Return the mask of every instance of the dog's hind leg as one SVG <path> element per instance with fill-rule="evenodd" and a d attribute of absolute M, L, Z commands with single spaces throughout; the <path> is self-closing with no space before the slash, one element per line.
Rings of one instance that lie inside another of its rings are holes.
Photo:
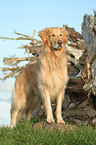
<path fill-rule="evenodd" d="M 11 113 L 11 128 L 16 127 L 16 124 L 17 122 L 21 117 L 23 113 L 26 106 L 25 103 L 27 102 L 24 100 L 24 96 L 19 98 L 21 98 L 22 99 L 17 99 L 17 95 L 18 97 L 17 93 L 13 98 L 13 101 L 10 113 Z M 24 95 L 24 94 L 23 93 L 23 95 Z"/>
<path fill-rule="evenodd" d="M 11 110 L 11 128 L 16 127 L 16 123 L 17 117 L 19 110 L 14 110 L 14 112 L 11 108 L 12 112 Z"/>
<path fill-rule="evenodd" d="M 26 111 L 26 119 L 29 120 L 31 119 L 32 111 L 37 107 L 41 100 L 40 97 L 34 96 L 34 98 L 33 96 L 29 106 Z"/>
<path fill-rule="evenodd" d="M 22 117 L 23 113 L 24 113 L 24 109 L 17 107 L 19 108 L 15 107 L 17 108 L 12 109 L 14 108 L 11 109 L 11 128 L 16 127 L 17 122 L 19 122 L 21 117 Z M 14 106 L 13 105 L 13 107 L 14 107 Z"/>

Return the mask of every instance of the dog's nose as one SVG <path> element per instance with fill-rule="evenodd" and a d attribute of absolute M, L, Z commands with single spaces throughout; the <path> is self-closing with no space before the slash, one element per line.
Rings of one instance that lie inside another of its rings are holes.
<path fill-rule="evenodd" d="M 61 42 L 63 41 L 59 40 L 56 42 L 60 45 L 63 43 Z"/>

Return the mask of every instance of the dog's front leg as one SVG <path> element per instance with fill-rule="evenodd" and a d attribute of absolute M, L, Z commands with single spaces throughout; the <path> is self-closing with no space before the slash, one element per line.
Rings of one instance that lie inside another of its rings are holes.
<path fill-rule="evenodd" d="M 57 123 L 65 124 L 65 122 L 62 117 L 62 103 L 64 95 L 64 90 L 58 95 L 57 100 L 57 104 L 56 113 Z"/>
<path fill-rule="evenodd" d="M 51 104 L 51 100 L 50 96 L 49 91 L 45 90 L 44 92 L 43 90 L 42 96 L 42 100 L 46 111 L 47 117 L 47 122 L 50 123 L 54 123 L 55 122 L 53 117 Z"/>

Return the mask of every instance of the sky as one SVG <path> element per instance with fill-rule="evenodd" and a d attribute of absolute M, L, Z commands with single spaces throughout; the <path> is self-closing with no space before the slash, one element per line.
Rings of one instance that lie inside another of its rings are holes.
<path fill-rule="evenodd" d="M 70 0 L 65 1 L 65 0 L 18 0 L 1 0 L 0 3 L 0 37 L 6 36 L 7 37 L 16 37 L 15 33 L 14 35 L 14 30 L 16 30 L 18 32 L 26 34 L 32 36 L 34 28 L 36 32 L 35 34 L 35 38 L 40 39 L 38 36 L 38 32 L 43 29 L 47 27 L 62 27 L 62 25 L 66 24 L 70 27 L 74 27 L 76 31 L 80 32 L 81 34 L 81 24 L 83 21 L 83 16 L 86 14 L 92 15 L 94 14 L 93 9 L 96 10 L 96 0 Z M 17 47 L 21 46 L 26 42 L 22 41 L 18 41 L 20 42 L 9 40 L 3 41 L 5 40 L 0 40 L 0 51 L 1 49 L 0 58 L 0 67 L 4 66 L 3 63 L 3 57 L 14 56 L 21 57 L 24 53 L 24 51 L 22 50 L 17 50 Z M 30 42 L 28 41 L 25 43 L 27 44 Z"/>
<path fill-rule="evenodd" d="M 14 34 L 14 29 L 18 32 L 32 36 L 33 34 L 34 28 L 35 30 L 35 38 L 41 40 L 38 36 L 38 32 L 47 27 L 62 27 L 63 25 L 67 25 L 70 27 L 74 27 L 76 31 L 80 32 L 81 34 L 81 25 L 83 21 L 83 18 L 85 14 L 94 15 L 94 11 L 92 10 L 96 10 L 96 0 L 66 0 L 68 1 L 62 0 L 1 0 L 0 3 L 0 37 L 16 37 L 18 36 Z M 16 48 L 22 46 L 25 44 L 27 44 L 31 41 L 19 41 L 5 40 L 1 40 L 0 38 L 0 67 L 4 67 L 3 60 L 4 57 L 14 56 L 19 57 L 23 57 L 24 55 L 24 50 L 18 49 Z M 2 89 L 5 93 L 9 90 L 9 92 L 13 91 L 10 88 L 14 87 L 13 82 L 8 79 L 4 84 L 1 80 L 0 83 L 0 92 L 2 92 Z M 3 77 L 1 70 L 0 72 L 0 78 Z M 10 85 L 11 82 L 11 84 L 9 88 L 8 85 L 8 80 Z M 0 108 L 1 110 L 1 105 Z"/>

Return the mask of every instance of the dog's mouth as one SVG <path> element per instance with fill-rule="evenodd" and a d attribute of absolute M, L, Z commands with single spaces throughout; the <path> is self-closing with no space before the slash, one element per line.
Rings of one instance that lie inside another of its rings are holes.
<path fill-rule="evenodd" d="M 58 47 L 54 47 L 54 50 L 59 50 L 63 47 L 59 46 Z"/>
<path fill-rule="evenodd" d="M 63 46 L 63 44 L 60 45 L 58 44 L 52 48 L 54 48 L 54 50 L 60 50 Z"/>

